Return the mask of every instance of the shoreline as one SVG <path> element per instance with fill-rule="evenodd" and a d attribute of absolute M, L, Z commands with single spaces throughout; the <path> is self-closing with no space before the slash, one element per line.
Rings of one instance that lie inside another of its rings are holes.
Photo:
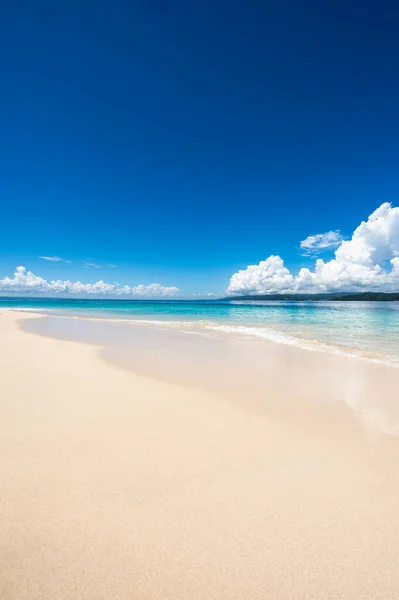
<path fill-rule="evenodd" d="M 306 349 L 273 341 L 242 336 L 219 335 L 203 335 L 173 327 L 163 327 L 161 323 L 152 326 L 138 322 L 131 328 L 131 321 L 43 316 L 39 319 L 26 320 L 20 325 L 27 331 L 55 339 L 90 344 L 96 347 L 102 360 L 132 373 L 167 383 L 181 385 L 215 395 L 221 399 L 249 406 L 267 417 L 285 421 L 296 420 L 304 427 L 317 427 L 336 436 L 350 421 L 371 435 L 387 434 L 399 437 L 399 406 L 397 402 L 397 390 L 399 386 L 399 369 L 373 360 L 360 360 L 344 353 L 310 352 Z"/>
<path fill-rule="evenodd" d="M 306 404 L 306 394 L 287 397 L 282 412 L 273 413 L 273 406 L 283 401 L 282 391 L 268 386 L 262 410 L 254 410 L 250 396 L 238 391 L 239 401 L 222 390 L 185 384 L 182 372 L 179 383 L 137 374 L 104 360 L 104 348 L 86 343 L 55 339 L 27 332 L 26 325 L 42 318 L 30 315 L 20 328 L 21 314 L 0 312 L 0 379 L 1 383 L 0 468 L 2 496 L 0 500 L 0 596 L 6 600 L 86 600 L 131 599 L 264 600 L 265 594 L 278 600 L 321 598 L 328 600 L 395 600 L 399 584 L 399 549 L 397 544 L 399 488 L 398 439 L 388 434 L 369 435 L 348 410 L 319 397 L 319 405 Z M 138 344 L 148 363 L 161 338 L 144 338 Z M 195 339 L 182 348 L 183 354 L 203 351 Z M 291 349 L 273 358 L 290 361 Z M 220 342 L 215 342 L 216 356 L 221 350 Z M 316 353 L 307 353 L 313 365 Z M 170 370 L 175 354 L 164 368 Z M 168 349 L 174 347 L 168 335 Z"/>
<path fill-rule="evenodd" d="M 28 315 L 37 314 L 45 317 L 65 319 L 78 319 L 97 322 L 123 323 L 135 326 L 143 326 L 178 329 L 183 333 L 194 335 L 212 336 L 224 335 L 233 338 L 247 337 L 261 341 L 269 342 L 291 346 L 310 352 L 321 352 L 327 354 L 340 356 L 399 369 L 399 356 L 375 351 L 325 342 L 296 335 L 271 325 L 264 326 L 252 322 L 245 325 L 231 323 L 215 322 L 205 320 L 149 319 L 128 317 L 124 318 L 107 316 L 96 316 L 72 314 L 56 314 L 49 310 L 41 312 L 40 309 L 14 308 L 4 308 L 10 311 Z"/>

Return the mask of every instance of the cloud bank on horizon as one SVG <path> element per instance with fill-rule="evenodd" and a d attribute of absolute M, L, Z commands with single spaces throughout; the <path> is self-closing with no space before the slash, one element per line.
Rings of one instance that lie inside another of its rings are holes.
<path fill-rule="evenodd" d="M 337 246 L 334 259 L 326 262 L 322 258 L 317 259 L 313 270 L 308 268 L 302 268 L 297 275 L 292 274 L 284 265 L 283 259 L 277 255 L 272 255 L 257 265 L 252 265 L 234 274 L 231 278 L 227 293 L 233 295 L 279 293 L 316 293 L 340 291 L 397 291 L 399 287 L 399 207 L 394 207 L 389 203 L 384 203 L 356 228 L 350 240 L 342 240 L 339 232 L 331 232 L 309 236 L 301 244 L 301 249 L 311 255 L 321 250 Z"/>
<path fill-rule="evenodd" d="M 22 294 L 41 295 L 50 295 L 90 297 L 95 296 L 114 298 L 163 298 L 172 297 L 179 293 L 178 287 L 166 287 L 156 283 L 148 285 L 140 285 L 133 287 L 107 283 L 101 280 L 92 284 L 85 284 L 79 281 L 74 282 L 70 281 L 55 280 L 49 281 L 32 273 L 23 266 L 18 266 L 12 278 L 6 277 L 0 280 L 0 293 Z"/>
<path fill-rule="evenodd" d="M 308 256 L 314 256 L 323 251 L 335 248 L 335 257 L 327 262 L 318 257 L 313 268 L 303 268 L 295 275 L 285 266 L 283 259 L 277 255 L 272 255 L 256 265 L 252 265 L 232 275 L 225 295 L 242 295 L 284 293 L 308 293 L 372 291 L 399 291 L 399 207 L 394 207 L 389 203 L 384 203 L 355 229 L 350 240 L 344 240 L 339 231 L 329 231 L 323 234 L 312 234 L 300 243 L 301 254 Z M 47 280 L 28 270 L 23 266 L 18 266 L 13 276 L 0 279 L 0 294 L 14 294 L 44 296 L 56 296 L 161 299 L 165 298 L 182 297 L 179 288 L 172 286 L 168 287 L 155 283 L 149 285 L 123 286 L 116 283 L 107 283 L 102 280 L 93 283 L 65 280 Z M 44 260 L 55 262 L 71 262 L 57 256 L 47 257 L 42 256 Z M 214 294 L 197 294 L 190 297 L 214 297 Z M 101 268 L 93 263 L 85 263 L 84 267 Z"/>

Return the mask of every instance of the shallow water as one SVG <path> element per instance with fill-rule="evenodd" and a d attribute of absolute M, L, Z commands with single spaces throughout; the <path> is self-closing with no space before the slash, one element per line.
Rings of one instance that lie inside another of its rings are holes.
<path fill-rule="evenodd" d="M 296 345 L 312 350 L 321 350 L 333 353 L 352 353 L 364 358 L 399 366 L 399 302 L 341 302 L 325 301 L 321 302 L 261 301 L 205 301 L 199 302 L 167 301 L 92 300 L 25 298 L 0 298 L 0 306 L 21 310 L 31 310 L 48 314 L 69 315 L 113 319 L 136 320 L 168 323 L 170 327 L 184 329 L 190 328 L 205 335 L 224 334 L 256 337 L 291 345 Z"/>

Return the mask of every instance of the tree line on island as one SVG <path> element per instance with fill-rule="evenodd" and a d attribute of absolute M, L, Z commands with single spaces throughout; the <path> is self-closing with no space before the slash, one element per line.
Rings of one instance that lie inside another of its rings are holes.
<path fill-rule="evenodd" d="M 361 292 L 359 293 L 341 293 L 297 294 L 293 293 L 279 294 L 256 294 L 236 296 L 226 298 L 229 300 L 258 300 L 303 301 L 326 301 L 330 300 L 337 301 L 399 301 L 399 293 L 371 292 Z"/>

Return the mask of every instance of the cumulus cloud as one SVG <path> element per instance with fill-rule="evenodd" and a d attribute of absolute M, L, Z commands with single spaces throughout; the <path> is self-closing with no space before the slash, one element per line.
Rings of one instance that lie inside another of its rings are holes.
<path fill-rule="evenodd" d="M 316 261 L 313 269 L 302 268 L 297 275 L 292 274 L 284 265 L 283 259 L 279 256 L 271 256 L 257 265 L 252 265 L 234 274 L 231 278 L 227 293 L 232 294 L 286 293 L 291 292 L 311 293 L 341 291 L 362 291 L 366 290 L 383 291 L 397 291 L 399 287 L 399 207 L 394 207 L 389 203 L 384 203 L 369 216 L 368 220 L 361 223 L 355 230 L 350 240 L 342 241 L 335 252 L 335 258 L 326 262 L 320 258 Z"/>
<path fill-rule="evenodd" d="M 336 230 L 337 231 L 331 231 L 321 234 L 316 234 L 310 235 L 304 240 L 300 242 L 300 246 L 303 255 L 308 256 L 315 255 L 323 251 L 335 248 L 340 245 L 343 239 L 340 231 Z"/>
<path fill-rule="evenodd" d="M 57 256 L 40 256 L 39 258 L 43 259 L 44 260 L 54 262 L 58 262 L 71 263 L 71 261 L 67 260 Z"/>
<path fill-rule="evenodd" d="M 148 285 L 140 285 L 133 287 L 127 286 L 120 286 L 115 283 L 107 283 L 101 280 L 91 284 L 89 283 L 85 284 L 79 281 L 74 282 L 67 280 L 55 280 L 49 281 L 29 271 L 23 266 L 19 266 L 12 277 L 5 277 L 0 280 L 0 293 L 5 294 L 26 294 L 47 296 L 89 296 L 127 298 L 165 298 L 172 297 L 179 293 L 178 287 L 166 287 L 156 283 Z"/>

